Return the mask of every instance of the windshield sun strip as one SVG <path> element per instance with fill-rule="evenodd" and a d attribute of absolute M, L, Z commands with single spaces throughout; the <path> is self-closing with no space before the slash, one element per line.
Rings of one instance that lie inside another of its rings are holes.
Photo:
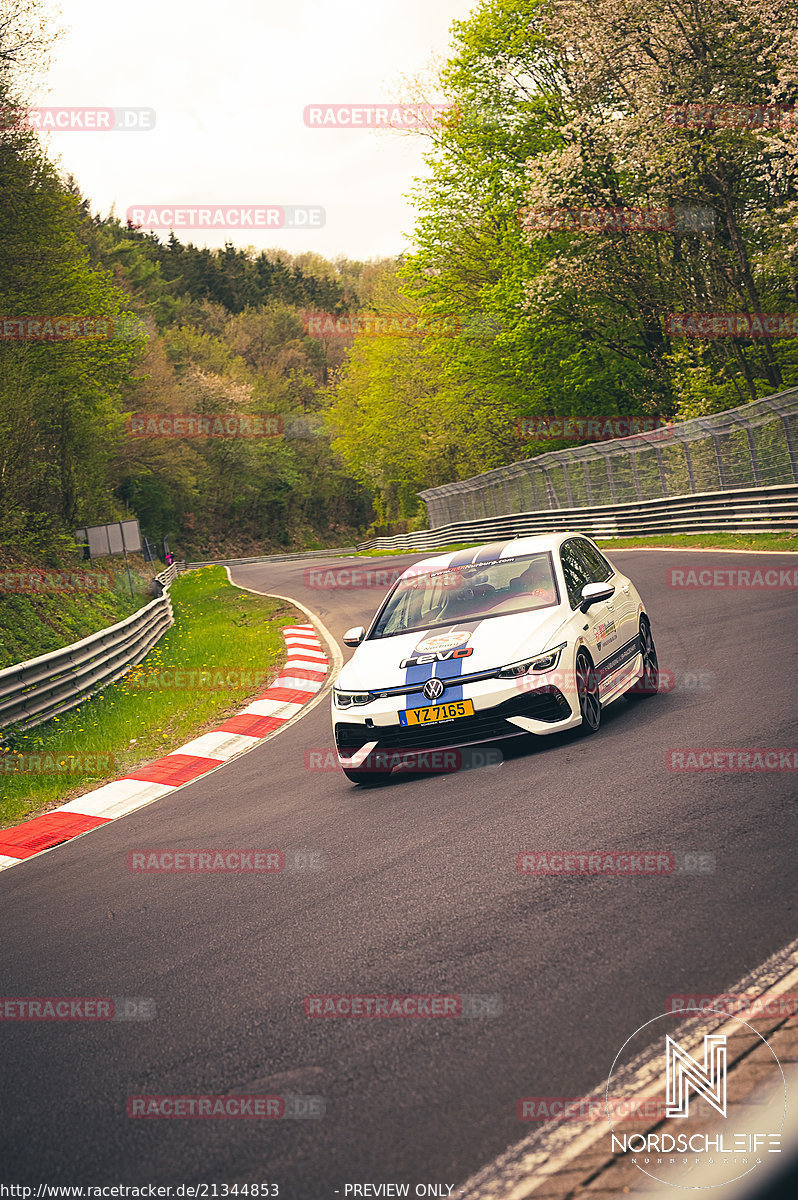
<path fill-rule="evenodd" d="M 464 615 L 461 620 L 445 620 L 374 636 L 372 632 L 378 625 L 383 613 L 403 581 L 402 576 L 396 581 L 372 619 L 363 641 L 383 640 L 436 628 L 445 628 L 474 621 L 481 621 L 503 616 L 516 616 L 526 612 L 536 612 L 551 607 L 558 607 L 562 602 L 560 587 L 551 550 L 497 559 L 493 565 L 522 561 L 545 555 L 549 563 L 550 576 L 554 586 L 556 601 L 550 604 L 508 613 L 492 613 Z M 451 571 L 484 566 L 482 564 L 466 564 L 465 568 L 442 568 L 433 575 L 445 574 Z M 417 578 L 434 578 L 432 573 L 420 572 Z"/>
<path fill-rule="evenodd" d="M 391 633 L 383 634 L 378 637 L 372 637 L 370 633 L 365 636 L 364 641 L 381 640 L 386 640 L 390 638 L 416 633 L 420 634 L 436 628 L 448 628 L 462 624 L 467 624 L 471 622 L 480 622 L 491 619 L 523 615 L 532 612 L 536 613 L 548 608 L 559 607 L 559 600 L 548 605 L 543 605 L 530 609 L 521 609 L 514 612 L 476 614 L 465 616 L 459 621 L 450 620 L 427 624 L 413 628 L 406 628 Z"/>

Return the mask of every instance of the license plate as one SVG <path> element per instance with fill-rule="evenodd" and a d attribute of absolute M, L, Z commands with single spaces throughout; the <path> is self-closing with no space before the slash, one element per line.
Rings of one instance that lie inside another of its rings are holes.
<path fill-rule="evenodd" d="M 460 701 L 403 711 L 399 713 L 400 723 L 405 726 L 414 725 L 420 725 L 451 720 L 456 718 L 474 715 L 474 703 L 470 700 Z"/>

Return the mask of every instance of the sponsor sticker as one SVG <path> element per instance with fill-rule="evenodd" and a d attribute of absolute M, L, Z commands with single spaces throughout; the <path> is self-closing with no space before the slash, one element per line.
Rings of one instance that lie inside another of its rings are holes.
<path fill-rule="evenodd" d="M 464 630 L 430 636 L 414 648 L 414 654 L 432 654 L 456 649 L 469 639 L 471 635 L 469 631 Z"/>

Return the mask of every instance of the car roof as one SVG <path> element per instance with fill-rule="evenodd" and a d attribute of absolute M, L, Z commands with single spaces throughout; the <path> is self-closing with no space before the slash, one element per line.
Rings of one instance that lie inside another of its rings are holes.
<path fill-rule="evenodd" d="M 454 567 L 492 562 L 501 558 L 512 558 L 516 556 L 557 550 L 564 540 L 576 536 L 589 537 L 576 530 L 566 530 L 540 535 L 522 537 L 485 544 L 477 545 L 418 561 L 406 570 L 400 578 L 416 576 L 420 573 L 432 572 Z"/>

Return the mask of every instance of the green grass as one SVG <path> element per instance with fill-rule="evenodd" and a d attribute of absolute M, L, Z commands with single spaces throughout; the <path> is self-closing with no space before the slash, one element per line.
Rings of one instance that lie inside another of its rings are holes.
<path fill-rule="evenodd" d="M 130 556 L 131 578 L 134 594 L 132 599 L 123 558 L 107 558 L 84 562 L 76 556 L 63 556 L 58 566 L 17 558 L 0 562 L 0 669 L 61 648 L 120 621 L 153 599 L 151 583 L 154 570 L 163 569 L 161 563 L 151 568 L 141 556 Z M 62 586 L 69 576 L 76 578 L 79 586 Z M 38 588 L 33 581 L 41 572 L 42 579 Z"/>
<path fill-rule="evenodd" d="M 653 535 L 634 538 L 620 537 L 612 539 L 596 539 L 598 545 L 609 550 L 639 547 L 661 548 L 676 547 L 702 549 L 731 549 L 755 551 L 767 550 L 793 552 L 798 551 L 798 531 L 781 533 L 739 534 L 725 532 L 676 535 Z M 468 548 L 476 544 L 468 542 L 453 544 L 425 551 L 375 550 L 358 552 L 358 556 L 392 556 L 423 553 L 431 557 Z"/>
<path fill-rule="evenodd" d="M 665 548 L 669 547 L 682 548 L 709 549 L 713 548 L 755 551 L 780 551 L 793 552 L 798 551 L 798 532 L 773 533 L 739 534 L 722 532 L 714 533 L 653 536 L 634 538 L 599 539 L 597 544 L 609 550 L 638 547 Z"/>
<path fill-rule="evenodd" d="M 436 548 L 425 550 L 377 549 L 366 551 L 358 551 L 356 556 L 371 557 L 394 556 L 404 554 L 416 554 L 420 553 L 428 555 L 430 557 L 469 548 L 476 544 L 472 542 L 465 542 L 463 543 L 452 544 L 441 548 Z"/>
<path fill-rule="evenodd" d="M 175 624 L 134 670 L 75 709 L 26 732 L 4 729 L 0 751 L 13 752 L 0 758 L 0 827 L 5 827 L 60 804 L 159 757 L 219 723 L 265 689 L 284 664 L 286 653 L 281 628 L 307 619 L 283 601 L 248 593 L 230 585 L 223 567 L 209 567 L 180 576 L 171 587 Z M 71 756 L 80 769 L 61 773 L 17 769 L 18 753 L 59 758 Z M 103 766 L 83 762 L 87 755 L 100 756 Z M 189 686 L 188 673 L 195 672 L 195 687 Z M 167 673 L 182 670 L 184 679 Z M 199 672 L 207 673 L 199 687 Z"/>

